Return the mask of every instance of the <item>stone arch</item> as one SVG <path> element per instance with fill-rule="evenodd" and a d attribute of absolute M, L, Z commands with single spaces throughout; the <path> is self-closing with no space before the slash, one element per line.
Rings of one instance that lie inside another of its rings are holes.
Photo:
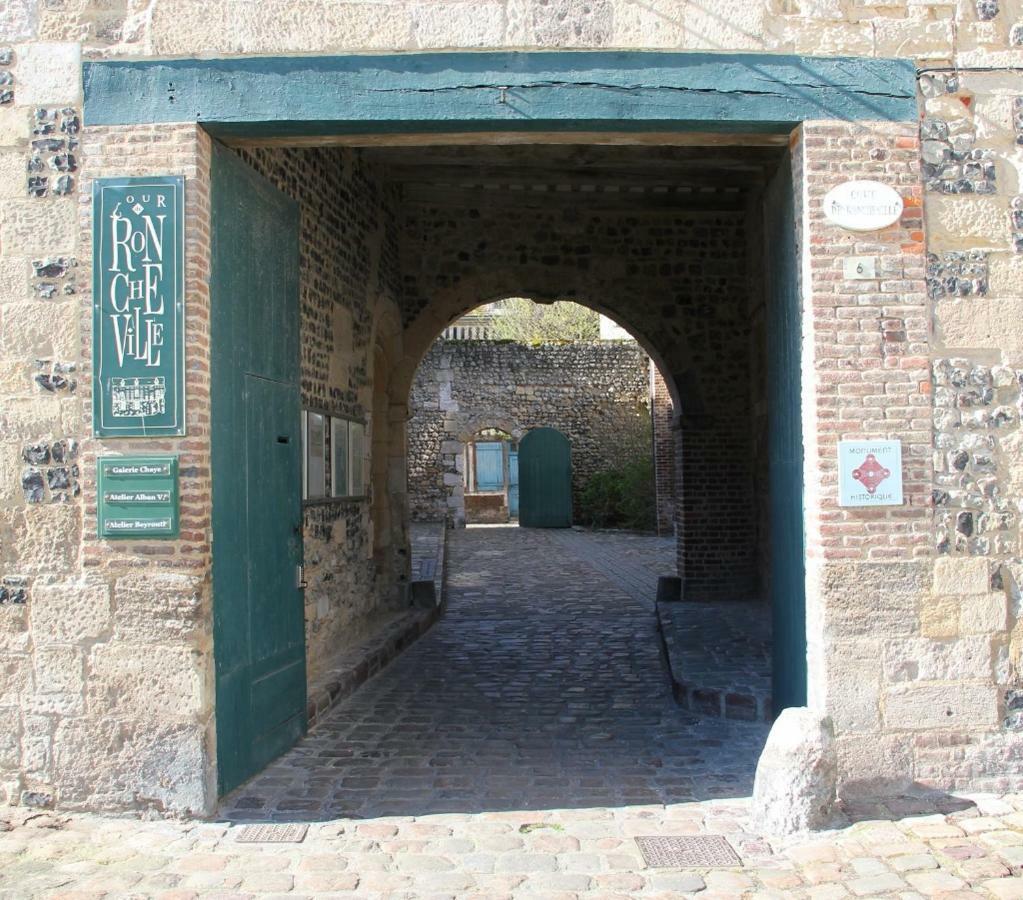
<path fill-rule="evenodd" d="M 406 324 L 404 335 L 404 355 L 394 374 L 395 390 L 407 398 L 419 365 L 433 343 L 446 327 L 473 309 L 486 304 L 511 297 L 523 297 L 539 303 L 550 303 L 556 300 L 571 300 L 607 316 L 629 332 L 652 360 L 662 375 L 672 400 L 676 428 L 681 416 L 699 416 L 705 408 L 694 373 L 694 366 L 684 343 L 670 341 L 670 347 L 661 345 L 636 325 L 628 305 L 636 300 L 628 291 L 628 280 L 623 276 L 619 285 L 610 292 L 606 281 L 596 283 L 574 269 L 563 267 L 542 268 L 524 266 L 509 269 L 482 267 L 473 278 L 464 278 L 449 288 L 436 292 L 417 315 Z"/>

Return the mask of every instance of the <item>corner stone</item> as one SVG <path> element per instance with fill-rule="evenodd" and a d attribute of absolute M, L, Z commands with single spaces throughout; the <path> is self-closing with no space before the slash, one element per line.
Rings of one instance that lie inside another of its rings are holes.
<path fill-rule="evenodd" d="M 753 827 L 757 831 L 771 835 L 787 835 L 826 827 L 832 819 L 837 782 L 837 758 L 832 720 L 801 706 L 784 710 L 773 725 L 756 770 L 752 809 Z"/>

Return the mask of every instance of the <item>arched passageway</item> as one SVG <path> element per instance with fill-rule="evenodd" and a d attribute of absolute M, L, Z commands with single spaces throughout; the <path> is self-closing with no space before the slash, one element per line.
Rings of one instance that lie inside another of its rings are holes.
<path fill-rule="evenodd" d="M 311 189 L 300 197 L 302 349 L 302 402 L 320 430 L 306 432 L 304 450 L 326 469 L 315 486 L 304 508 L 307 570 L 313 562 L 312 616 L 305 625 L 318 655 L 307 669 L 339 680 L 309 692 L 330 702 L 373 668 L 368 664 L 352 674 L 322 658 L 325 636 L 352 625 L 347 647 L 356 648 L 359 626 L 403 615 L 411 577 L 422 581 L 422 556 L 410 547 L 407 480 L 409 396 L 417 368 L 442 330 L 465 312 L 489 300 L 518 295 L 542 303 L 574 299 L 624 325 L 654 362 L 671 401 L 676 493 L 674 541 L 668 570 L 681 574 L 684 598 L 692 604 L 723 603 L 762 614 L 770 559 L 767 540 L 768 403 L 765 369 L 768 296 L 761 277 L 766 211 L 761 198 L 771 174 L 788 164 L 775 146 L 718 149 L 536 145 L 343 150 L 246 149 L 243 159 L 288 189 L 306 164 L 334 178 L 331 191 Z M 569 573 L 582 561 L 595 591 L 619 597 L 608 585 L 623 585 L 607 563 L 635 556 L 635 547 L 582 545 L 571 536 L 519 536 L 506 548 L 475 546 L 465 534 L 454 537 L 447 571 L 454 583 L 463 578 L 461 629 L 466 640 L 490 639 L 475 633 L 475 600 L 497 594 L 522 598 L 533 577 L 516 556 L 543 553 Z M 626 655 L 621 679 L 658 680 L 669 707 L 656 707 L 658 719 L 674 708 L 659 662 L 650 601 L 657 587 L 648 567 L 633 580 L 643 597 L 627 630 L 636 641 L 635 656 Z M 729 656 L 724 684 L 675 680 L 687 709 L 724 718 L 762 719 L 770 715 L 769 688 L 745 704 L 735 704 L 734 670 Z M 600 658 L 600 630 L 616 612 L 601 603 L 588 612 L 568 606 L 560 629 L 588 637 L 575 645 L 561 641 L 551 652 Z M 452 453 L 482 429 L 498 427 L 517 440 L 550 422 L 528 421 L 496 408 L 467 424 Z M 575 588 L 551 570 L 542 593 L 531 592 L 522 614 L 543 616 L 545 604 L 559 605 Z M 336 267 L 331 276 L 345 290 L 335 299 L 317 263 L 329 257 Z M 501 639 L 491 649 L 497 658 L 514 659 L 517 647 Z M 473 684 L 503 696 L 484 668 Z M 340 243 L 333 221 L 349 222 L 352 240 Z M 319 215 L 326 196 L 338 198 L 329 215 Z M 615 728 L 629 729 L 631 720 L 614 715 Z M 494 560 L 488 569 L 466 571 L 485 559 Z M 530 646 L 542 648 L 541 622 Z M 444 580 L 442 564 L 429 578 Z M 458 401 L 441 393 L 440 406 Z"/>

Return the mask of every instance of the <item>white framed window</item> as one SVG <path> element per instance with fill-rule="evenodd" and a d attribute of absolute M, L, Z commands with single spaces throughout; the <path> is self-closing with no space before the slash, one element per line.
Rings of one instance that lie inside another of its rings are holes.
<path fill-rule="evenodd" d="M 349 427 L 349 463 L 348 467 L 349 479 L 349 495 L 355 497 L 361 497 L 365 495 L 365 471 L 366 455 L 365 424 L 353 421 L 348 423 Z"/>
<path fill-rule="evenodd" d="M 330 421 L 331 445 L 331 491 L 333 497 L 342 497 L 350 495 L 349 480 L 350 476 L 349 453 L 349 429 L 351 424 L 348 420 L 332 417 Z"/>
<path fill-rule="evenodd" d="M 326 425 L 327 417 L 320 413 L 308 411 L 304 414 L 306 426 L 304 430 L 305 444 L 305 486 L 304 497 L 309 500 L 320 499 L 326 496 L 326 475 L 327 471 L 326 448 Z"/>

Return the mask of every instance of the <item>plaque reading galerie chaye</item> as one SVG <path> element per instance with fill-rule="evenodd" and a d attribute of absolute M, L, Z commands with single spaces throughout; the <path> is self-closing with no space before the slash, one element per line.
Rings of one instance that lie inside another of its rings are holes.
<path fill-rule="evenodd" d="M 97 436 L 124 437 L 184 435 L 184 179 L 180 176 L 97 179 L 93 189 L 93 426 Z"/>

